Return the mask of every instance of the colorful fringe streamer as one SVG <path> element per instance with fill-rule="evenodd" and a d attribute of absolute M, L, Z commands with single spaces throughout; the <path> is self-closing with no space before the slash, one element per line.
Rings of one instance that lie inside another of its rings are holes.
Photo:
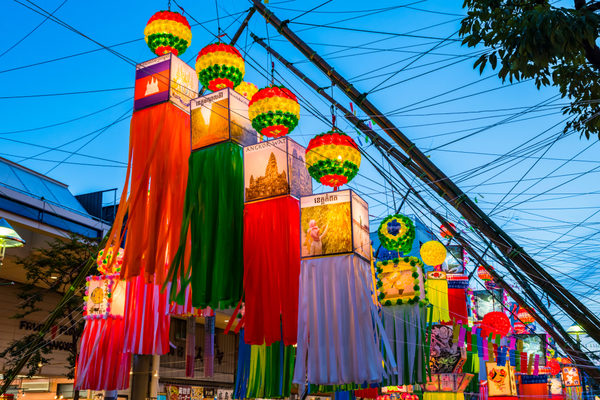
<path fill-rule="evenodd" d="M 418 383 L 424 383 L 426 379 L 425 375 L 428 358 L 426 344 L 427 308 L 419 303 L 383 307 L 383 322 L 386 334 L 392 346 L 392 354 L 386 354 L 386 359 L 394 356 L 398 364 L 397 368 L 391 368 L 390 373 L 386 381 L 386 385 L 402 385 Z"/>
<path fill-rule="evenodd" d="M 239 341 L 238 362 L 235 386 L 233 398 L 236 399 L 244 399 L 248 398 L 247 393 L 251 362 L 251 346 L 245 343 L 245 330 L 241 329 L 239 336 Z"/>
<path fill-rule="evenodd" d="M 122 318 L 109 317 L 105 319 L 91 319 L 86 321 L 81 341 L 80 350 L 77 360 L 75 383 L 75 390 L 126 390 L 129 386 L 129 370 L 131 363 L 131 353 L 123 353 L 125 324 Z"/>
<path fill-rule="evenodd" d="M 252 345 L 250 352 L 250 367 L 247 386 L 246 398 L 264 398 L 268 399 L 275 398 L 289 397 L 291 392 L 291 384 L 294 367 L 295 349 L 293 346 L 285 346 L 280 342 L 276 342 L 269 346 L 263 345 Z"/>
<path fill-rule="evenodd" d="M 433 307 L 433 313 L 432 322 L 443 322 L 450 321 L 448 298 L 448 282 L 444 279 L 430 279 L 432 278 L 426 280 L 425 285 L 426 292 L 430 303 Z"/>
<path fill-rule="evenodd" d="M 468 323 L 467 295 L 468 281 L 452 280 L 448 279 L 448 306 L 450 319 L 457 322 L 464 324 Z"/>
<path fill-rule="evenodd" d="M 166 275 L 165 266 L 169 264 L 174 251 L 179 245 L 180 224 L 183 218 L 182 198 L 184 198 L 188 172 L 188 166 L 186 162 L 191 150 L 190 137 L 190 116 L 169 102 L 134 112 L 130 127 L 130 137 L 129 158 L 126 179 L 120 203 L 105 251 L 106 253 L 114 243 L 122 243 L 125 237 L 125 230 L 121 230 L 126 214 L 127 219 L 125 252 L 120 277 L 128 280 L 143 273 L 144 282 L 165 283 Z"/>
<path fill-rule="evenodd" d="M 170 315 L 168 314 L 169 308 L 167 293 L 160 293 L 160 286 L 144 282 L 143 277 L 139 276 L 127 281 L 127 300 L 125 308 L 125 324 L 126 328 L 125 345 L 126 351 L 136 354 L 150 354 L 163 355 L 169 352 L 170 348 L 169 343 Z"/>
<path fill-rule="evenodd" d="M 169 270 L 169 280 L 179 279 L 181 283 L 180 289 L 172 284 L 170 298 L 180 304 L 185 303 L 185 290 L 191 281 L 193 307 L 200 308 L 224 309 L 236 306 L 242 296 L 243 284 L 243 217 L 244 193 L 242 148 L 234 143 L 227 142 L 194 152 L 189 158 L 189 174 L 185 199 L 183 220 L 180 235 L 181 241 L 177 247 L 172 247 L 178 249 Z M 191 240 L 190 271 L 185 269 L 186 248 L 190 245 L 186 239 L 191 228 Z"/>
<path fill-rule="evenodd" d="M 424 392 L 423 396 L 423 400 L 465 400 L 464 393 L 454 393 L 434 392 Z"/>
<path fill-rule="evenodd" d="M 371 288 L 372 277 L 369 263 L 354 255 L 338 256 L 303 260 L 300 279 L 299 302 L 298 343 L 294 377 L 293 382 L 303 385 L 308 377 L 308 382 L 316 384 L 330 385 L 350 383 L 380 382 L 384 371 L 373 324 Z"/>
<path fill-rule="evenodd" d="M 185 373 L 187 378 L 194 378 L 195 366 L 195 353 L 196 331 L 196 316 L 189 316 L 186 321 L 186 371 Z"/>
<path fill-rule="evenodd" d="M 205 333 L 204 337 L 205 341 L 204 348 L 204 377 L 212 377 L 214 373 L 214 347 L 215 325 L 215 316 L 206 316 L 204 325 Z"/>
<path fill-rule="evenodd" d="M 259 345 L 264 344 L 268 346 L 283 339 L 284 345 L 292 345 L 297 343 L 298 305 L 298 293 L 300 270 L 300 224 L 299 201 L 291 197 L 284 197 L 247 204 L 244 211 L 244 256 L 245 304 L 246 309 L 245 320 L 245 339 L 248 344 Z"/>

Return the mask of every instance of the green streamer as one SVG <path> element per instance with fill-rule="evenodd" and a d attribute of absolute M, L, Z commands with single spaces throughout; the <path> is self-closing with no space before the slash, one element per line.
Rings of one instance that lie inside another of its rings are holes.
<path fill-rule="evenodd" d="M 180 244 L 169 270 L 169 278 L 173 280 L 179 279 L 181 285 L 172 284 L 170 298 L 181 305 L 185 299 L 185 289 L 191 282 L 192 288 L 192 305 L 197 308 L 225 309 L 236 306 L 242 296 L 243 286 L 243 222 L 244 190 L 242 148 L 234 143 L 226 142 L 194 152 L 190 155 L 188 181 L 184 204 L 184 216 L 180 238 Z M 185 271 L 184 264 L 187 242 L 188 229 L 191 229 L 190 271 Z"/>
<path fill-rule="evenodd" d="M 295 353 L 295 348 L 292 346 L 285 346 L 280 342 L 274 342 L 271 346 L 261 345 L 251 345 L 251 355 L 250 370 L 248 382 L 247 399 L 262 398 L 268 399 L 289 397 L 291 393 L 292 380 L 294 371 Z M 283 365 L 281 362 L 281 353 L 283 347 Z"/>

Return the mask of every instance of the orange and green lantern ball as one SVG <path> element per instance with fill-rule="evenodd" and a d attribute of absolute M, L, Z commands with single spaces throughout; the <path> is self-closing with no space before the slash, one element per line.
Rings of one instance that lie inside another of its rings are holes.
<path fill-rule="evenodd" d="M 148 22 L 144 31 L 146 42 L 152 52 L 159 56 L 171 53 L 177 56 L 182 55 L 191 44 L 192 35 L 190 26 L 186 18 L 182 15 L 176 12 L 168 11 L 159 11 L 152 16 Z"/>
<path fill-rule="evenodd" d="M 202 49 L 197 56 L 195 68 L 200 82 L 202 86 L 214 92 L 226 88 L 234 89 L 242 82 L 245 72 L 245 63 L 239 51 L 233 46 L 222 43 L 215 43 L 207 46 Z"/>
<path fill-rule="evenodd" d="M 260 89 L 252 98 L 249 104 L 249 117 L 252 122 L 252 127 L 265 136 L 272 138 L 276 138 L 284 136 L 292 132 L 298 124 L 300 117 L 300 108 L 296 96 L 289 90 L 282 86 L 273 86 Z"/>
<path fill-rule="evenodd" d="M 235 91 L 248 99 L 248 100 L 252 100 L 253 95 L 257 93 L 259 88 L 255 85 L 249 82 L 242 81 L 235 89 Z"/>
<path fill-rule="evenodd" d="M 327 186 L 334 187 L 338 187 L 351 181 L 357 174 L 359 170 L 361 161 L 361 155 L 356 144 L 352 138 L 344 133 L 337 131 L 331 131 L 318 135 L 310 141 L 306 151 L 306 162 L 309 173 L 314 179 Z"/>

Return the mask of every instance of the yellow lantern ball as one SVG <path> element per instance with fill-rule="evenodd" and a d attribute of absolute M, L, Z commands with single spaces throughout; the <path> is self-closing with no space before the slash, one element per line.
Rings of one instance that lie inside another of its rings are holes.
<path fill-rule="evenodd" d="M 441 265 L 445 261 L 447 253 L 446 249 L 443 244 L 437 241 L 430 241 L 423 244 L 420 250 L 420 254 L 422 259 L 425 264 L 433 266 Z"/>

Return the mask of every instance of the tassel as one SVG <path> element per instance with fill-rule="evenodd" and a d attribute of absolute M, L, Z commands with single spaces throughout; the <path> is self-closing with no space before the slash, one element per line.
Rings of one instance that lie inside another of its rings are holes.
<path fill-rule="evenodd" d="M 214 372 L 214 347 L 215 325 L 215 316 L 206 316 L 204 325 L 205 331 L 205 342 L 204 346 L 205 350 L 204 365 L 204 377 L 212 377 Z"/>
<path fill-rule="evenodd" d="M 195 366 L 195 353 L 196 331 L 196 320 L 195 316 L 191 316 L 187 318 L 186 331 L 186 378 L 194 378 Z"/>

